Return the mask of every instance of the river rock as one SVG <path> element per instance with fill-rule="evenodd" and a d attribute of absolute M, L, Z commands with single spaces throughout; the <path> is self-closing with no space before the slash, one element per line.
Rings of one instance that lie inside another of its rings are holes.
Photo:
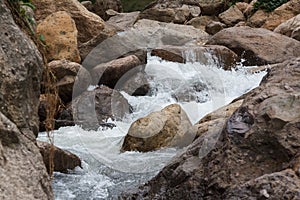
<path fill-rule="evenodd" d="M 177 1 L 179 0 L 172 1 L 160 0 L 155 2 L 154 2 L 147 7 L 146 8 L 146 9 L 141 12 L 139 18 L 142 19 L 148 19 L 153 20 L 170 23 L 170 22 L 182 24 L 187 21 L 194 17 L 198 17 L 201 13 L 200 5 L 195 2 L 187 1 Z"/>
<path fill-rule="evenodd" d="M 102 85 L 91 91 L 87 91 L 82 94 L 73 100 L 71 104 L 69 105 L 68 109 L 72 111 L 73 115 L 74 123 L 80 125 L 86 129 L 96 129 L 101 126 L 106 127 L 112 127 L 116 126 L 112 123 L 107 123 L 107 119 L 120 120 L 127 114 L 131 113 L 131 108 L 128 102 L 121 93 L 108 87 Z"/>
<path fill-rule="evenodd" d="M 219 19 L 215 16 L 201 16 L 193 18 L 191 20 L 186 23 L 186 25 L 191 25 L 196 28 L 201 29 L 201 30 L 206 31 L 205 28 L 207 25 L 208 24 L 212 22 L 213 21 L 219 21 Z"/>
<path fill-rule="evenodd" d="M 297 16 L 290 19 L 285 22 L 284 22 L 277 27 L 275 28 L 274 32 L 286 35 L 286 36 L 291 37 L 299 41 L 300 41 L 300 14 L 297 15 Z"/>
<path fill-rule="evenodd" d="M 54 0 L 32 0 L 32 3 L 36 6 L 35 12 L 38 22 L 40 22 L 50 15 L 56 12 L 61 11 L 65 11 L 70 14 L 70 15 L 75 22 L 78 32 L 78 41 L 79 45 L 88 41 L 100 34 L 103 34 L 109 37 L 115 34 L 114 30 L 106 26 L 104 21 L 97 15 L 88 11 L 78 0 L 62 0 L 58 1 Z M 106 31 L 102 31 L 105 29 L 106 27 Z"/>
<path fill-rule="evenodd" d="M 63 11 L 59 11 L 50 15 L 40 23 L 37 27 L 37 35 L 40 35 L 47 46 L 47 51 L 46 56 L 48 61 L 54 60 L 65 59 L 79 63 L 81 62 L 81 60 L 78 49 L 77 38 L 77 34 L 78 32 L 74 21 L 67 12 Z"/>
<path fill-rule="evenodd" d="M 249 17 L 246 23 L 246 25 L 251 27 L 258 28 L 262 26 L 265 22 L 270 14 L 270 13 L 267 12 L 263 10 L 257 10 L 254 14 Z"/>
<path fill-rule="evenodd" d="M 227 27 L 226 26 L 226 25 L 220 22 L 216 21 L 212 21 L 206 25 L 205 30 L 208 33 L 212 35 L 213 35 L 222 30 Z"/>
<path fill-rule="evenodd" d="M 81 167 L 81 161 L 79 157 L 72 153 L 66 150 L 63 150 L 55 146 L 53 146 L 53 157 L 54 171 L 65 173 L 66 173 L 70 170 L 76 169 L 74 168 L 76 167 Z M 45 142 L 37 141 L 37 145 L 43 157 L 44 162 L 48 172 L 50 172 L 49 165 L 50 162 L 50 158 L 51 146 L 49 143 Z"/>
<path fill-rule="evenodd" d="M 219 14 L 218 16 L 221 21 L 228 26 L 233 26 L 238 23 L 242 21 L 245 21 L 245 18 L 241 10 L 236 6 L 231 6 L 229 9 Z"/>
<path fill-rule="evenodd" d="M 125 138 L 122 146 L 121 151 L 140 151 L 144 152 L 157 150 L 166 147 L 183 147 L 189 144 L 193 140 L 193 136 L 187 134 L 188 129 L 192 126 L 187 115 L 183 109 L 177 104 L 171 104 L 160 111 L 154 112 L 143 118 L 139 119 L 132 124 Z"/>
<path fill-rule="evenodd" d="M 300 56 L 300 51 L 297 50 L 300 48 L 300 42 L 283 35 L 264 29 L 260 28 L 256 29 L 256 28 L 245 27 L 234 27 L 225 29 L 219 32 L 213 36 L 207 43 L 211 45 L 222 45 L 227 47 L 236 53 L 240 57 L 245 59 L 244 65 L 260 65 L 278 63 L 282 62 L 287 59 Z"/>
<path fill-rule="evenodd" d="M 200 5 L 202 13 L 202 15 L 212 15 L 216 16 L 222 12 L 223 12 L 226 7 L 225 3 L 227 2 L 223 0 L 197 0 L 196 2 Z"/>
<path fill-rule="evenodd" d="M 125 31 L 133 27 L 134 24 L 138 19 L 140 12 L 138 11 L 134 12 L 126 13 L 118 13 L 115 15 L 109 18 L 109 19 L 107 22 L 107 24 L 111 25 L 117 28 L 117 30 L 121 31 Z"/>
<path fill-rule="evenodd" d="M 122 12 L 122 8 L 121 1 L 119 0 L 95 0 L 90 9 L 88 10 L 96 14 L 102 18 L 102 19 L 107 20 L 109 19 L 109 15 L 107 15 L 106 11 L 110 9 L 114 10 L 118 12 Z"/>
<path fill-rule="evenodd" d="M 58 89 L 58 94 L 61 99 L 65 104 L 70 102 L 73 98 L 77 96 L 86 90 L 91 83 L 91 77 L 88 71 L 81 66 L 80 64 L 73 62 L 72 62 L 65 60 L 56 60 L 49 63 L 48 62 L 48 66 L 53 74 L 55 78 L 56 85 Z M 75 89 L 74 91 L 72 90 Z"/>
<path fill-rule="evenodd" d="M 298 82 L 300 74 L 300 58 L 294 58 L 287 61 L 273 68 L 264 78 L 259 87 L 245 95 L 243 104 L 230 116 L 225 126 L 219 134 L 215 142 L 210 145 L 208 138 L 214 137 L 216 133 L 212 134 L 208 132 L 204 133 L 189 146 L 184 153 L 176 157 L 157 175 L 149 182 L 135 190 L 123 195 L 123 199 L 152 199 L 158 197 L 163 199 L 257 199 L 300 198 L 300 187 L 299 178 L 294 171 L 294 167 L 291 163 L 298 154 L 300 146 L 299 124 L 300 120 L 300 88 Z M 206 152 L 207 146 L 211 148 Z"/>
<path fill-rule="evenodd" d="M 198 62 L 202 63 L 206 65 L 214 64 L 219 66 L 226 70 L 231 69 L 235 64 L 238 59 L 237 55 L 232 51 L 224 46 L 214 45 L 207 45 L 203 46 L 190 46 L 186 47 L 172 46 L 163 46 L 152 50 L 151 55 L 157 56 L 162 58 L 162 59 L 174 62 L 184 63 L 189 62 Z"/>

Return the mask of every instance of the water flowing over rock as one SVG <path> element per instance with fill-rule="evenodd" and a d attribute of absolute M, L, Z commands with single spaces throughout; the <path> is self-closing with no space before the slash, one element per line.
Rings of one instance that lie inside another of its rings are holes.
<path fill-rule="evenodd" d="M 75 167 L 81 167 L 81 161 L 79 157 L 74 154 L 71 153 L 71 152 L 64 150 L 61 149 L 55 146 L 53 148 L 54 153 L 53 158 L 54 164 L 54 171 L 65 173 L 69 172 L 67 171 L 75 169 Z M 43 157 L 43 160 L 47 169 L 48 173 L 50 171 L 49 166 L 49 158 L 51 149 L 51 145 L 49 143 L 45 142 L 38 141 L 37 144 L 41 153 Z"/>
<path fill-rule="evenodd" d="M 130 194 L 123 195 L 123 199 L 154 199 L 158 197 L 162 199 L 239 199 L 261 198 L 279 199 L 283 197 L 289 199 L 300 198 L 300 183 L 298 175 L 299 171 L 295 165 L 295 159 L 299 156 L 300 144 L 299 126 L 300 120 L 300 102 L 299 93 L 300 59 L 296 58 L 277 65 L 263 79 L 259 87 L 244 95 L 244 101 L 240 107 L 230 118 L 236 120 L 228 120 L 217 140 L 204 155 L 202 147 L 207 143 L 207 139 L 215 136 L 208 132 L 204 133 L 190 145 L 184 153 L 176 157 L 153 179 Z M 238 121 L 247 124 L 247 129 L 235 129 L 235 131 L 228 131 L 229 126 Z"/>
<path fill-rule="evenodd" d="M 287 59 L 300 56 L 300 51 L 298 50 L 300 47 L 300 42 L 283 35 L 264 29 L 260 28 L 240 27 L 233 27 L 222 30 L 213 36 L 206 44 L 213 45 L 222 45 L 227 47 L 233 51 L 241 58 L 245 59 L 244 65 L 259 65 L 279 63 L 284 61 Z"/>
<path fill-rule="evenodd" d="M 145 152 L 150 151 L 157 150 L 164 147 L 182 147 L 186 146 L 192 142 L 194 138 L 194 135 L 188 135 L 187 132 L 191 125 L 187 115 L 183 109 L 179 105 L 175 104 L 171 104 L 160 111 L 151 113 L 147 116 L 143 118 L 139 119 L 132 124 L 124 140 L 121 151 L 140 151 Z"/>
<path fill-rule="evenodd" d="M 78 32 L 74 21 L 67 12 L 63 11 L 59 11 L 50 15 L 40 23 L 37 27 L 37 35 L 41 36 L 47 46 L 47 52 L 46 56 L 49 61 L 62 59 L 66 59 L 75 62 L 80 63 L 81 59 L 79 54 L 77 40 L 77 34 Z"/>
<path fill-rule="evenodd" d="M 35 12 L 38 23 L 53 13 L 60 11 L 64 11 L 68 12 L 74 21 L 75 21 L 78 32 L 78 43 L 81 44 L 87 42 L 98 35 L 102 34 L 108 37 L 115 34 L 114 30 L 110 29 L 111 28 L 106 27 L 105 23 L 100 17 L 95 14 L 90 12 L 77 0 L 62 0 L 58 1 L 54 0 L 32 0 L 32 4 L 36 6 Z"/>
<path fill-rule="evenodd" d="M 156 48 L 151 51 L 151 55 L 160 57 L 165 60 L 169 61 L 182 63 L 191 62 L 199 62 L 205 65 L 216 65 L 226 70 L 230 69 L 235 65 L 237 60 L 238 60 L 238 56 L 234 52 L 227 48 L 223 46 L 215 45 L 207 45 L 203 46 L 190 46 L 186 47 L 172 46 L 164 46 Z"/>
<path fill-rule="evenodd" d="M 284 22 L 277 27 L 275 28 L 274 32 L 279 33 L 285 35 L 289 37 L 291 37 L 299 41 L 300 41 L 300 14 L 297 15 L 297 16 L 290 19 Z"/>
<path fill-rule="evenodd" d="M 43 63 L 41 56 L 33 42 L 20 29 L 15 23 L 10 10 L 9 10 L 5 1 L 0 1 L 0 30 L 0 105 L 0 191 L 0 199 L 53 199 L 52 189 L 50 180 L 38 149 L 35 144 L 35 136 L 38 132 L 38 114 L 37 116 L 40 88 L 40 80 L 42 75 Z"/>

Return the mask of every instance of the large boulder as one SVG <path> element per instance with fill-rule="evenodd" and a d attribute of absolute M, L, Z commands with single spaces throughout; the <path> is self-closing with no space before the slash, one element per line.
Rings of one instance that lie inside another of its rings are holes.
<path fill-rule="evenodd" d="M 37 116 L 40 88 L 40 80 L 42 75 L 43 63 L 41 56 L 33 42 L 29 38 L 16 24 L 13 19 L 11 10 L 7 6 L 8 2 L 4 1 L 0 1 L 0 30 L 0 95 L 0 159 L 0 199 L 54 199 L 50 180 L 38 149 L 35 144 L 35 136 L 38 132 L 38 125 L 39 121 Z"/>
<path fill-rule="evenodd" d="M 234 52 L 227 48 L 223 46 L 215 45 L 205 45 L 203 46 L 189 46 L 185 47 L 173 46 L 164 46 L 156 48 L 151 51 L 151 55 L 160 57 L 165 60 L 182 63 L 191 62 L 199 62 L 203 64 L 208 65 L 212 64 L 217 65 L 224 69 L 228 70 L 235 65 L 237 60 L 238 60 L 238 56 Z"/>
<path fill-rule="evenodd" d="M 299 170 L 299 163 L 294 161 L 299 154 L 300 146 L 300 139 L 299 130 L 300 116 L 299 79 L 300 59 L 296 58 L 285 62 L 273 68 L 264 78 L 259 87 L 251 91 L 244 96 L 244 102 L 229 118 L 221 132 L 212 134 L 208 132 L 203 134 L 189 146 L 185 152 L 175 158 L 153 179 L 129 195 L 123 195 L 124 199 L 136 198 L 151 199 L 157 197 L 164 199 L 275 199 L 283 197 L 287 199 L 300 198 L 300 186 L 298 174 Z M 208 138 L 216 137 L 214 142 L 210 144 Z M 210 147 L 207 152 L 207 143 Z"/>
<path fill-rule="evenodd" d="M 239 27 L 233 27 L 222 30 L 215 35 L 206 43 L 212 45 L 222 45 L 227 47 L 233 51 L 242 58 L 246 59 L 245 60 L 244 64 L 249 65 L 260 65 L 278 63 L 282 62 L 287 59 L 300 56 L 300 51 L 298 50 L 300 47 L 300 42 L 283 35 L 261 28 Z"/>
<path fill-rule="evenodd" d="M 300 14 L 297 15 L 297 16 L 290 19 L 285 22 L 284 22 L 277 27 L 275 28 L 274 32 L 286 35 L 286 36 L 291 37 L 299 41 L 300 41 Z"/>
<path fill-rule="evenodd" d="M 121 151 L 140 151 L 145 152 L 157 150 L 161 148 L 170 147 L 182 147 L 186 146 L 191 143 L 195 135 L 188 135 L 187 133 L 189 129 L 192 125 L 187 115 L 183 109 L 177 104 L 172 104 L 159 111 L 151 113 L 147 116 L 139 119 L 132 124 L 125 138 L 122 146 Z"/>
<path fill-rule="evenodd" d="M 77 34 L 78 32 L 74 21 L 67 12 L 63 11 L 59 11 L 50 15 L 40 23 L 37 27 L 37 35 L 41 36 L 47 46 L 47 50 L 46 57 L 48 61 L 54 60 L 65 59 L 75 62 L 80 63 L 81 59 L 79 53 L 77 41 Z"/>
<path fill-rule="evenodd" d="M 68 12 L 74 21 L 75 21 L 78 32 L 78 43 L 81 44 L 86 42 L 90 40 L 98 35 L 102 33 L 108 37 L 116 33 L 105 25 L 105 23 L 100 17 L 95 14 L 90 12 L 77 0 L 62 0 L 58 1 L 54 0 L 32 0 L 32 3 L 36 6 L 35 12 L 38 22 L 40 22 L 50 15 L 56 12 L 60 11 L 64 11 Z M 111 30 L 103 32 L 105 28 Z"/>
<path fill-rule="evenodd" d="M 50 153 L 53 152 L 53 161 L 54 169 L 52 170 L 59 172 L 66 173 L 70 170 L 74 170 L 76 166 L 77 167 L 81 167 L 81 161 L 79 157 L 72 153 L 66 150 L 61 149 L 55 146 L 52 147 L 50 143 L 45 142 L 37 141 L 38 146 L 42 156 L 43 156 L 43 160 L 48 172 L 50 172 L 50 165 L 49 167 L 50 161 Z"/>
<path fill-rule="evenodd" d="M 131 108 L 128 102 L 118 90 L 114 90 L 102 85 L 91 91 L 87 91 L 82 94 L 76 98 L 71 103 L 68 108 L 73 114 L 74 123 L 80 125 L 86 129 L 96 129 L 100 127 L 100 126 L 105 127 L 114 127 L 115 125 L 111 123 L 107 123 L 108 119 L 116 120 L 120 120 L 124 117 L 131 112 Z"/>
<path fill-rule="evenodd" d="M 186 22 L 192 18 L 195 17 L 199 16 L 201 13 L 200 5 L 195 2 L 188 1 L 184 0 L 185 1 L 177 1 L 179 0 L 172 1 L 161 0 L 154 2 L 151 4 L 144 10 L 140 13 L 140 19 L 147 19 L 156 20 L 158 21 L 170 23 L 170 22 L 182 24 Z"/>

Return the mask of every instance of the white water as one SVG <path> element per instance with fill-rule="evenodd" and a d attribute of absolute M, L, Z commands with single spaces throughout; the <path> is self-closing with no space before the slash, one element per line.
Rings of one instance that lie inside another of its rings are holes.
<path fill-rule="evenodd" d="M 241 69 L 236 71 L 225 71 L 214 66 L 204 66 L 199 63 L 193 63 L 181 64 L 163 61 L 155 57 L 149 57 L 146 69 L 147 74 L 151 77 L 152 96 L 133 97 L 123 92 L 124 95 L 132 106 L 134 112 L 121 121 L 115 122 L 117 126 L 113 129 L 100 130 L 96 131 L 86 131 L 77 126 L 61 128 L 55 132 L 55 145 L 62 148 L 70 151 L 78 155 L 83 160 L 83 169 L 77 169 L 69 174 L 55 173 L 55 177 L 53 185 L 56 199 L 116 199 L 119 194 L 147 181 L 156 174 L 174 156 L 181 151 L 170 148 L 147 153 L 132 152 L 120 153 L 119 149 L 130 125 L 133 121 L 154 111 L 159 110 L 172 103 L 179 103 L 187 113 L 192 123 L 196 122 L 206 114 L 228 103 L 237 97 L 257 86 L 265 73 L 251 74 L 246 73 L 246 70 Z M 39 140 L 47 140 L 45 133 L 40 133 Z"/>

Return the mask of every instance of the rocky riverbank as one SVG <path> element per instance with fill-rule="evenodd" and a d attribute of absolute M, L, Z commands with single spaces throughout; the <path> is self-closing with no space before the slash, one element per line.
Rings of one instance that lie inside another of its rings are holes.
<path fill-rule="evenodd" d="M 195 124 L 191 124 L 184 110 L 178 105 L 174 104 L 138 120 L 132 124 L 120 151 L 152 151 L 162 148 L 188 146 L 185 152 L 177 156 L 155 177 L 147 183 L 132 191 L 128 191 L 122 195 L 122 199 L 223 199 L 256 198 L 287 199 L 300 198 L 299 159 L 300 149 L 300 101 L 299 97 L 300 41 L 300 4 L 298 0 L 290 0 L 271 11 L 256 1 L 199 0 L 195 1 L 159 0 L 151 3 L 144 10 L 123 14 L 120 0 L 108 1 L 101 0 L 80 2 L 76 0 L 33 0 L 29 2 L 36 7 L 30 11 L 30 7 L 24 5 L 20 9 L 24 13 L 18 16 L 15 9 L 9 1 L 4 0 L 0 2 L 0 36 L 0 108 L 0 180 L 1 199 L 53 199 L 51 184 L 46 168 L 49 148 L 46 144 L 37 144 L 36 139 L 38 132 L 46 130 L 47 107 L 51 101 L 56 102 L 53 124 L 56 129 L 63 126 L 77 124 L 88 130 L 101 127 L 112 128 L 117 125 L 106 121 L 110 119 L 119 120 L 132 112 L 132 107 L 120 91 L 125 91 L 129 96 L 152 95 L 153 89 L 148 81 L 150 77 L 145 72 L 147 53 L 169 61 L 181 63 L 196 62 L 211 64 L 226 70 L 235 69 L 240 62 L 245 66 L 257 66 L 258 70 L 268 69 L 268 73 L 258 87 L 237 99 L 230 104 L 202 118 Z M 82 165 L 79 158 L 60 149 L 55 149 L 56 171 L 64 172 Z M 45 63 L 51 71 L 53 83 L 58 93 L 48 94 L 46 90 L 46 80 L 42 78 L 45 71 Z M 174 94 L 174 99 L 188 101 L 189 90 L 184 93 Z M 15 22 L 23 19 L 29 23 L 31 33 L 24 31 L 25 27 Z M 201 91 L 206 86 L 196 85 L 192 90 Z M 187 57 L 189 52 L 193 53 L 194 57 Z M 68 161 L 60 166 L 61 160 Z M 35 45 L 36 40 L 43 45 Z"/>

